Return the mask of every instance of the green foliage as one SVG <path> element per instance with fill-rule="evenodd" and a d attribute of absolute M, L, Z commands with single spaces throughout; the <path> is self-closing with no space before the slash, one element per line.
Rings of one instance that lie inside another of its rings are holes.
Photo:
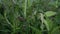
<path fill-rule="evenodd" d="M 56 12 L 50 11 L 48 11 L 44 14 L 48 17 L 50 17 L 56 15 Z"/>
<path fill-rule="evenodd" d="M 60 0 L 0 0 L 0 34 L 60 34 Z"/>

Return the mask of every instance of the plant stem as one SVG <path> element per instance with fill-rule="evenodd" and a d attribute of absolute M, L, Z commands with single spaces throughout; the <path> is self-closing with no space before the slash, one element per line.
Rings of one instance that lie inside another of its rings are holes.
<path fill-rule="evenodd" d="M 24 5 L 24 18 L 26 18 L 26 14 L 27 8 L 27 0 L 25 0 Z"/>
<path fill-rule="evenodd" d="M 41 13 L 40 12 L 41 18 L 41 23 L 42 21 L 41 28 L 41 29 L 43 33 L 44 26 L 43 22 L 44 24 L 44 15 Z"/>

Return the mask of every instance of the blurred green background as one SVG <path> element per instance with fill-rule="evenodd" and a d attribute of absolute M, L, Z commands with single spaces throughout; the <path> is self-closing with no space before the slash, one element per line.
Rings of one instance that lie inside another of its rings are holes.
<path fill-rule="evenodd" d="M 60 0 L 0 0 L 0 34 L 60 34 Z"/>

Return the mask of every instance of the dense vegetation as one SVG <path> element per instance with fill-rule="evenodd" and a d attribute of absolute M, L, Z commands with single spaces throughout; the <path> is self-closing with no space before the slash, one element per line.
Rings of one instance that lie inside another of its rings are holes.
<path fill-rule="evenodd" d="M 60 0 L 0 0 L 0 34 L 60 34 Z"/>

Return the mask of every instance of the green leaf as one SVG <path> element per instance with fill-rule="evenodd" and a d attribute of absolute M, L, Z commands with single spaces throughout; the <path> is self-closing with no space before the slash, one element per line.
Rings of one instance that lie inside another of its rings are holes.
<path fill-rule="evenodd" d="M 34 30 L 36 34 L 42 34 L 42 32 L 38 29 L 32 26 L 28 26 L 33 30 Z"/>
<path fill-rule="evenodd" d="M 45 11 L 45 15 L 48 17 L 50 17 L 56 15 L 56 12 L 51 11 L 47 11 L 46 13 Z"/>
<path fill-rule="evenodd" d="M 50 31 L 52 29 L 53 25 L 52 21 L 48 19 L 44 19 L 44 23 L 48 31 Z"/>
<path fill-rule="evenodd" d="M 60 27 L 60 26 L 58 26 L 54 28 L 53 29 L 51 32 L 51 34 L 60 34 L 60 29 L 59 31 Z"/>

